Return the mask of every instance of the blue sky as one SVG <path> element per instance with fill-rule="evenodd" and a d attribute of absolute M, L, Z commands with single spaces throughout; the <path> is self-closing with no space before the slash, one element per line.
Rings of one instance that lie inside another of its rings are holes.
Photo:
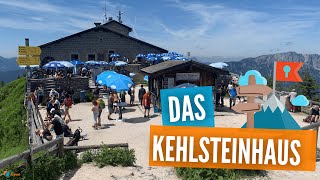
<path fill-rule="evenodd" d="M 185 0 L 161 0 L 157 1 L 145 0 L 136 0 L 132 1 L 124 0 L 93 0 L 70 0 L 66 1 L 60 0 L 30 0 L 26 1 L 0 0 L 0 56 L 9 57 L 17 56 L 17 45 L 24 45 L 24 37 L 30 37 L 30 45 L 40 45 L 59 38 L 93 27 L 95 22 L 102 22 L 104 18 L 104 6 L 106 1 L 107 16 L 112 16 L 115 20 L 118 10 L 125 12 L 122 17 L 123 23 L 133 28 L 132 36 L 169 50 L 185 54 L 190 51 L 192 56 L 226 56 L 230 57 L 237 56 L 245 57 L 282 52 L 293 51 L 300 53 L 320 53 L 320 47 L 318 43 L 320 39 L 320 1 L 288 0 L 205 0 L 201 1 Z"/>

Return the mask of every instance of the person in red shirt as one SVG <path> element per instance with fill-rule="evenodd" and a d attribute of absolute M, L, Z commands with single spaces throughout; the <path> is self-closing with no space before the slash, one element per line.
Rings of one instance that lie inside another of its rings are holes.
<path fill-rule="evenodd" d="M 151 98 L 150 91 L 149 91 L 143 95 L 143 102 L 142 100 L 145 111 L 144 112 L 144 117 L 145 117 L 149 117 L 150 109 L 151 102 Z M 146 112 L 148 115 L 146 116 Z"/>

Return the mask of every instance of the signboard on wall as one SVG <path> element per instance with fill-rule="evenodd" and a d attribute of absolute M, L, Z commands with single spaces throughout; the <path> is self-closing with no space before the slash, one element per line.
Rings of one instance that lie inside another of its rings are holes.
<path fill-rule="evenodd" d="M 196 81 L 200 80 L 200 73 L 176 73 L 176 81 L 184 80 L 191 81 Z"/>

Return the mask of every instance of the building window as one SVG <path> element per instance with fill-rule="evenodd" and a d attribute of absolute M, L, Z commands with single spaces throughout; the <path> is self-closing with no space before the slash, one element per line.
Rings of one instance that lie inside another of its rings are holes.
<path fill-rule="evenodd" d="M 79 60 L 79 54 L 71 54 L 71 60 Z"/>
<path fill-rule="evenodd" d="M 95 61 L 96 59 L 96 55 L 94 54 L 88 54 L 88 61 Z"/>

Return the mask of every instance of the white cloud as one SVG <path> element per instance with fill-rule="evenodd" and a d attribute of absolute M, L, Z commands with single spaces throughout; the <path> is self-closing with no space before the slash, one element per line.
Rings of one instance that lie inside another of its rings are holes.
<path fill-rule="evenodd" d="M 230 55 L 237 56 L 249 55 L 252 56 L 259 55 L 277 47 L 280 42 L 287 41 L 293 41 L 307 30 L 315 26 L 317 22 L 314 18 L 317 15 L 312 13 L 306 17 L 298 11 L 295 15 L 300 15 L 304 18 L 293 18 L 287 15 L 274 15 L 268 12 L 257 11 L 232 8 L 211 3 L 212 4 L 185 2 L 176 0 L 173 7 L 193 15 L 199 21 L 193 22 L 189 22 L 189 26 L 177 29 L 160 21 L 158 23 L 167 34 L 170 40 L 169 48 L 180 50 L 184 52 L 191 51 L 196 55 L 221 55 L 226 56 Z M 155 40 L 160 42 L 160 40 Z"/>
<path fill-rule="evenodd" d="M 48 3 L 45 3 L 37 1 L 25 1 L 9 0 L 0 0 L 0 4 L 4 6 L 8 6 L 17 8 L 22 9 L 23 9 L 40 12 L 58 12 L 58 7 Z M 2 8 L 4 8 L 3 6 Z"/>

